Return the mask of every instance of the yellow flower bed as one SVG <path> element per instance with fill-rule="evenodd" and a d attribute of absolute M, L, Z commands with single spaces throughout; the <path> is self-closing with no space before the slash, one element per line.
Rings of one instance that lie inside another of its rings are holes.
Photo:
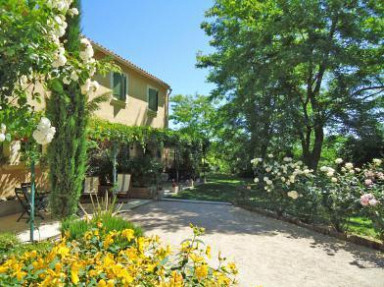
<path fill-rule="evenodd" d="M 20 256 L 12 256 L 0 266 L 0 286 L 142 286 L 233 286 L 237 284 L 235 278 L 238 271 L 234 263 L 228 263 L 219 255 L 219 267 L 211 268 L 205 260 L 211 256 L 210 246 L 205 246 L 197 237 L 203 233 L 203 229 L 192 226 L 194 234 L 192 238 L 183 242 L 179 251 L 173 254 L 169 246 L 162 246 L 159 241 L 159 237 L 135 237 L 133 229 L 128 229 L 118 232 L 105 232 L 101 223 L 96 227 L 85 234 L 82 240 L 76 241 L 69 241 L 64 237 L 47 251 L 39 253 L 35 251 L 27 252 Z"/>

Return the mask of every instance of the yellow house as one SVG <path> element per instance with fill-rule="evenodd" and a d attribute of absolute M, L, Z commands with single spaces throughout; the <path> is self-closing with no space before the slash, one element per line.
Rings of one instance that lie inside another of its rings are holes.
<path fill-rule="evenodd" d="M 121 69 L 121 73 L 110 73 L 107 77 L 95 76 L 100 85 L 99 93 L 110 93 L 110 100 L 101 104 L 100 108 L 95 114 L 96 116 L 110 121 L 116 123 L 141 126 L 145 125 L 157 128 L 164 128 L 168 127 L 169 96 L 171 89 L 169 85 L 163 81 L 99 44 L 92 42 L 95 52 L 95 58 L 100 59 L 107 56 L 112 57 L 115 62 Z"/>
<path fill-rule="evenodd" d="M 95 116 L 109 121 L 115 123 L 119 123 L 131 126 L 150 126 L 156 128 L 168 128 L 169 98 L 171 91 L 170 86 L 165 82 L 108 49 L 97 43 L 91 41 L 95 52 L 95 58 L 100 59 L 107 57 L 111 58 L 122 70 L 118 73 L 112 72 L 105 76 L 96 75 L 95 80 L 99 81 L 100 87 L 97 95 L 108 93 L 109 97 L 107 101 L 101 104 L 99 110 L 95 111 Z M 5 144 L 0 152 L 4 155 L 0 159 L 0 201 L 14 194 L 14 190 L 20 183 L 29 181 L 29 173 L 22 156 L 23 145 L 21 141 L 15 141 L 10 144 Z M 46 175 L 37 169 L 37 182 L 45 182 Z M 45 109 L 43 104 L 32 103 L 38 109 Z"/>

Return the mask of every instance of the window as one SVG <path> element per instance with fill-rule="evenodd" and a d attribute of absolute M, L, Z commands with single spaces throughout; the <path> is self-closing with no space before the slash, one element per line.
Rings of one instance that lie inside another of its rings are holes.
<path fill-rule="evenodd" d="M 148 108 L 149 110 L 157 112 L 158 110 L 158 91 L 156 89 L 152 88 L 148 88 Z"/>
<path fill-rule="evenodd" d="M 117 73 L 113 73 L 112 76 L 111 80 L 112 84 L 113 96 L 119 100 L 124 101 L 126 101 L 127 89 L 127 77 L 125 74 Z"/>

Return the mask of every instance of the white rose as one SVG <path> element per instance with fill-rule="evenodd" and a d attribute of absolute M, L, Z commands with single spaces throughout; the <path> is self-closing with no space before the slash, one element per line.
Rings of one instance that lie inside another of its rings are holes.
<path fill-rule="evenodd" d="M 334 183 L 337 183 L 338 182 L 337 178 L 333 177 L 332 177 L 331 181 Z"/>
<path fill-rule="evenodd" d="M 268 173 L 273 169 L 269 167 L 265 169 L 267 173 L 268 171 Z"/>
<path fill-rule="evenodd" d="M 369 205 L 375 207 L 379 202 L 374 198 L 370 200 L 369 201 Z"/>
<path fill-rule="evenodd" d="M 267 177 L 265 177 L 262 179 L 266 182 L 270 179 Z"/>
<path fill-rule="evenodd" d="M 76 8 L 72 8 L 70 9 L 69 9 L 67 13 L 68 13 L 69 16 L 73 17 L 74 15 L 78 15 L 79 13 L 78 9 Z"/>
<path fill-rule="evenodd" d="M 38 144 L 42 144 L 44 143 L 45 135 L 44 133 L 37 129 L 37 130 L 34 131 L 32 135 L 35 140 Z"/>
<path fill-rule="evenodd" d="M 320 169 L 320 171 L 324 172 L 328 171 L 328 167 L 326 166 L 322 166 Z"/>
<path fill-rule="evenodd" d="M 285 177 L 281 177 L 281 181 L 284 182 L 286 181 Z"/>
<path fill-rule="evenodd" d="M 382 160 L 380 159 L 375 158 L 374 160 L 373 158 L 373 162 L 376 166 L 380 166 L 382 164 Z"/>
<path fill-rule="evenodd" d="M 265 183 L 268 185 L 272 185 L 274 183 L 270 180 L 269 180 Z"/>
<path fill-rule="evenodd" d="M 343 161 L 343 159 L 339 158 L 338 157 L 335 161 L 336 164 L 341 164 Z"/>
<path fill-rule="evenodd" d="M 66 77 L 63 78 L 63 83 L 67 85 L 69 85 L 71 83 L 70 78 Z"/>
<path fill-rule="evenodd" d="M 52 64 L 53 67 L 56 68 L 60 67 L 65 65 L 67 61 L 67 59 L 63 54 L 59 54 L 56 59 Z"/>
<path fill-rule="evenodd" d="M 256 177 L 254 180 L 255 183 L 258 183 L 259 181 L 258 177 L 257 179 Z"/>
<path fill-rule="evenodd" d="M 367 179 L 364 181 L 365 185 L 369 186 L 373 184 L 372 180 L 371 179 Z"/>
<path fill-rule="evenodd" d="M 286 194 L 291 198 L 295 200 L 299 197 L 299 193 L 298 195 L 297 191 L 291 191 Z"/>
<path fill-rule="evenodd" d="M 291 162 L 292 160 L 292 158 L 290 157 L 285 157 L 284 156 L 283 161 L 287 162 Z"/>
<path fill-rule="evenodd" d="M 90 90 L 91 86 L 92 83 L 90 79 L 87 79 L 85 83 L 81 86 L 81 92 L 83 95 L 87 95 Z"/>
<path fill-rule="evenodd" d="M 330 171 L 325 174 L 329 177 L 333 177 L 334 173 L 333 171 Z"/>
<path fill-rule="evenodd" d="M 349 162 L 345 164 L 345 168 L 350 169 L 354 168 L 353 167 L 353 164 Z"/>
<path fill-rule="evenodd" d="M 4 142 L 5 141 L 6 137 L 4 133 L 0 133 L 0 142 Z"/>
<path fill-rule="evenodd" d="M 0 126 L 1 133 L 5 134 L 6 130 L 6 125 L 2 123 Z"/>
<path fill-rule="evenodd" d="M 72 71 L 70 75 L 71 80 L 76 81 L 74 82 L 78 81 L 79 78 L 76 72 L 74 71 Z"/>
<path fill-rule="evenodd" d="M 270 158 L 273 158 L 273 154 L 268 154 L 269 159 Z"/>

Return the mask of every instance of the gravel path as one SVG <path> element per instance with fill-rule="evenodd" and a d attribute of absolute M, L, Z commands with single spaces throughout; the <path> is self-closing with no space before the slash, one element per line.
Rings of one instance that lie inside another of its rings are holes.
<path fill-rule="evenodd" d="M 240 270 L 240 286 L 291 287 L 384 287 L 384 254 L 376 251 L 332 238 L 294 225 L 269 218 L 229 205 L 218 205 L 199 203 L 169 202 L 154 202 L 131 211 L 128 219 L 142 225 L 148 234 L 158 234 L 168 244 L 177 245 L 184 239 L 190 236 L 191 232 L 188 225 L 192 223 L 206 228 L 206 233 L 202 239 L 212 246 L 213 255 L 220 251 L 230 259 L 236 262 Z"/>

